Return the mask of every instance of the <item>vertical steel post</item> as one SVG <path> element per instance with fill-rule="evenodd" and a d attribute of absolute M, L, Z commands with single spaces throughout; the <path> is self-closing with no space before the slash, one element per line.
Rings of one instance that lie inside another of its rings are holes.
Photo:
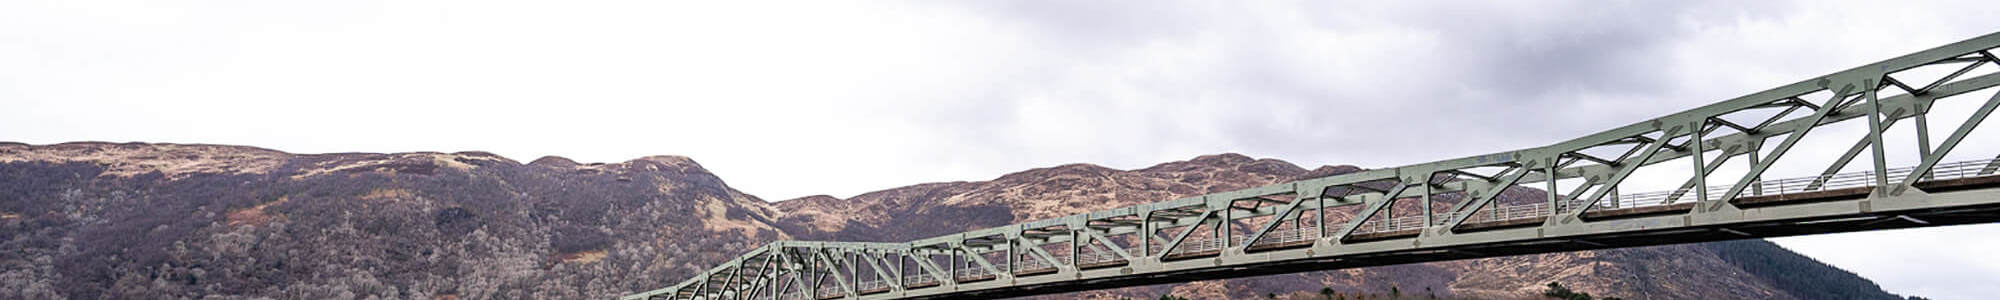
<path fill-rule="evenodd" d="M 1070 228 L 1069 234 L 1071 239 L 1070 244 L 1070 261 L 1069 263 L 1072 268 L 1080 270 L 1083 246 L 1089 241 L 1085 240 L 1079 228 Z"/>
<path fill-rule="evenodd" d="M 1425 228 L 1435 223 L 1432 219 L 1432 206 L 1431 208 L 1432 195 L 1434 192 L 1432 182 L 1437 172 L 1425 172 L 1422 182 L 1424 187 L 1423 191 L 1424 195 L 1420 199 L 1421 203 L 1420 207 L 1422 215 L 1421 218 Z"/>
<path fill-rule="evenodd" d="M 1749 143 L 1750 149 L 1747 150 L 1748 166 L 1753 168 L 1760 164 L 1760 154 L 1761 142 L 1753 142 Z M 1751 186 L 1750 188 L 1752 196 L 1761 196 L 1764 189 L 1763 182 L 1760 177 L 1753 177 L 1750 182 Z M 1727 201 L 1732 199 L 1721 199 Z"/>
<path fill-rule="evenodd" d="M 1547 175 L 1545 192 L 1547 200 L 1547 214 L 1552 215 L 1556 214 L 1559 210 L 1558 191 L 1559 187 L 1557 182 L 1559 169 L 1558 163 L 1560 159 L 1560 155 L 1553 155 L 1546 159 L 1545 175 Z"/>
<path fill-rule="evenodd" d="M 1151 218 L 1152 210 L 1141 210 L 1138 214 L 1140 222 L 1140 229 L 1134 234 L 1143 235 L 1137 237 L 1140 248 L 1141 257 L 1149 257 L 1153 256 L 1152 247 L 1155 227 Z"/>
<path fill-rule="evenodd" d="M 1696 203 L 1704 201 L 1708 201 L 1708 196 L 1707 186 L 1705 178 L 1708 174 L 1704 157 L 1705 151 L 1704 145 L 1706 118 L 1702 118 L 1703 121 L 1696 121 L 1691 124 L 1693 130 L 1690 137 L 1690 156 L 1692 157 L 1694 172 L 1694 189 L 1696 193 Z M 1667 199 L 1668 202 L 1673 199 Z"/>
<path fill-rule="evenodd" d="M 1019 267 L 1019 262 L 1018 257 L 1019 253 L 1016 249 L 1018 246 L 1016 239 L 1010 235 L 1007 242 L 1008 247 L 1005 252 L 1007 256 L 1007 266 L 1004 271 L 1010 273 L 1008 274 L 1013 275 Z"/>
<path fill-rule="evenodd" d="M 1928 111 L 1928 104 L 1919 104 L 1926 108 L 1916 111 L 1915 124 L 1920 157 L 1929 157 L 1932 152 L 1927 119 Z M 1925 171 L 1923 179 L 1930 179 L 1934 174 Z"/>
<path fill-rule="evenodd" d="M 1233 220 L 1234 205 L 1235 201 L 1233 198 L 1224 202 L 1226 204 L 1221 208 L 1222 212 L 1221 217 L 1216 223 L 1214 227 L 1218 244 L 1218 249 L 1226 249 L 1230 247 L 1233 233 L 1230 230 L 1230 224 Z"/>
<path fill-rule="evenodd" d="M 1318 239 L 1322 239 L 1328 236 L 1328 233 L 1326 229 L 1327 209 L 1326 201 L 1330 196 L 1325 194 L 1325 188 L 1322 188 L 1320 195 L 1316 197 L 1318 209 L 1317 208 L 1315 221 L 1318 231 L 1317 233 Z"/>
<path fill-rule="evenodd" d="M 1931 152 L 1931 145 L 1927 119 L 1927 111 L 1923 111 L 1914 116 L 1920 156 L 1929 156 Z"/>
<path fill-rule="evenodd" d="M 1876 78 L 1863 79 L 1863 85 L 1868 88 L 1863 90 L 1865 99 L 1868 103 L 1868 123 L 1869 130 L 1868 135 L 1871 145 L 1874 167 L 1874 180 L 1877 192 L 1887 192 L 1888 180 L 1886 156 L 1882 136 L 1883 126 L 1880 105 L 1877 92 L 1882 86 L 1878 81 L 1881 75 L 1876 75 Z"/>

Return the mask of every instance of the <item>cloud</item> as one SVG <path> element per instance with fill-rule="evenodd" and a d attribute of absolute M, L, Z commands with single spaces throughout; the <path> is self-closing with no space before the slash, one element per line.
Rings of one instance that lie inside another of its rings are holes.
<path fill-rule="evenodd" d="M 1083 120 L 1114 125 L 1080 127 L 1075 143 L 1129 139 L 1158 144 L 1229 145 L 1248 149 L 1189 146 L 1205 150 L 1276 152 L 1317 162 L 1387 165 L 1525 147 L 1551 142 L 1548 135 L 1589 133 L 1607 120 L 1628 122 L 1683 107 L 1684 103 L 1635 105 L 1642 110 L 1605 112 L 1601 104 L 1660 103 L 1679 85 L 1671 72 L 1655 71 L 1670 63 L 1674 42 L 1692 33 L 1681 21 L 1732 18 L 1733 14 L 1688 16 L 1677 12 L 1697 10 L 1681 4 L 1583 8 L 1576 3 L 1529 9 L 1508 2 L 1422 6 L 1392 5 L 1288 6 L 1211 9 L 1200 4 L 1166 4 L 1134 11 L 1089 7 L 1047 12 L 1048 6 L 1010 3 L 997 5 L 975 4 L 965 10 L 982 13 L 982 21 L 1024 30 L 1027 41 L 1066 54 L 1032 61 L 1044 70 L 1041 76 L 989 78 L 980 85 L 1007 87 L 959 99 L 988 105 L 951 106 L 984 109 L 1031 101 L 1061 102 L 1056 110 L 1094 112 Z M 937 123 L 974 132 L 1049 124 L 1042 119 L 1003 115 L 966 123 L 949 118 Z M 1584 9 L 1609 11 L 1587 14 L 1572 13 Z M 1413 137 L 1448 134 L 1450 139 Z M 1449 118 L 1454 122 L 1409 121 Z M 1445 153 L 1407 150 L 1437 149 Z"/>

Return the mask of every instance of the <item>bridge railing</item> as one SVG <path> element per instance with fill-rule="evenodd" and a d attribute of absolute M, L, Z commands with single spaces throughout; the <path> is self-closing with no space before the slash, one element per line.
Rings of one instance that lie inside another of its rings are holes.
<path fill-rule="evenodd" d="M 855 284 L 855 289 L 858 291 L 865 291 L 886 290 L 890 289 L 891 284 L 885 280 L 867 280 Z"/>
<path fill-rule="evenodd" d="M 907 286 L 917 286 L 934 284 L 938 284 L 939 282 L 936 278 L 928 274 L 913 274 L 903 276 L 903 284 Z"/>

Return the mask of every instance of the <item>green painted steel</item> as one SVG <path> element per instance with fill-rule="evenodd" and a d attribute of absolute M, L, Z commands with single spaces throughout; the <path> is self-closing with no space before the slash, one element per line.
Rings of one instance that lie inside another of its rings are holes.
<path fill-rule="evenodd" d="M 1943 161 L 2000 103 L 2000 95 L 1983 99 L 1964 95 L 2000 85 L 1995 48 L 2000 46 L 2000 32 L 1898 57 L 1546 146 L 1338 175 L 1118 208 L 899 243 L 774 241 L 671 287 L 630 295 L 621 299 L 898 299 L 1006 297 L 1157 283 L 1515 254 L 2000 221 L 2000 158 L 1960 162 Z M 1816 176 L 1768 181 L 1765 172 L 1808 136 L 1847 134 L 1814 130 L 1837 124 L 1861 124 L 1868 129 L 1845 154 Z M 1939 143 L 1931 143 L 1927 117 L 1934 102 L 1953 97 L 1985 102 L 1970 118 Z M 1690 174 L 1679 190 L 1622 195 L 1617 188 L 1640 169 L 1687 168 Z M 1919 153 L 1890 153 L 1881 138 L 1900 120 L 1915 118 Z M 1948 70 L 1920 87 L 1904 83 L 1920 70 Z M 1502 191 L 1544 194 L 1538 199 L 1503 201 Z M 1867 171 L 1839 173 L 1867 151 Z M 1916 166 L 1891 169 L 1888 157 L 1915 157 Z M 1743 164 L 1742 174 L 1716 174 L 1731 162 Z M 1419 202 L 1415 213 L 1398 211 L 1396 203 Z M 1448 208 L 1436 211 L 1430 204 L 1450 201 Z"/>

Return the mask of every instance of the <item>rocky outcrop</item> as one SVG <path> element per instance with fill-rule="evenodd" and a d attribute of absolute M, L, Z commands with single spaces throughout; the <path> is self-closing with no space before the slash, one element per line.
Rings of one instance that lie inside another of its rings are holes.
<path fill-rule="evenodd" d="M 573 168 L 579 165 L 578 163 L 568 158 L 557 156 L 545 156 L 529 162 L 529 165 L 540 166 L 555 168 Z"/>

